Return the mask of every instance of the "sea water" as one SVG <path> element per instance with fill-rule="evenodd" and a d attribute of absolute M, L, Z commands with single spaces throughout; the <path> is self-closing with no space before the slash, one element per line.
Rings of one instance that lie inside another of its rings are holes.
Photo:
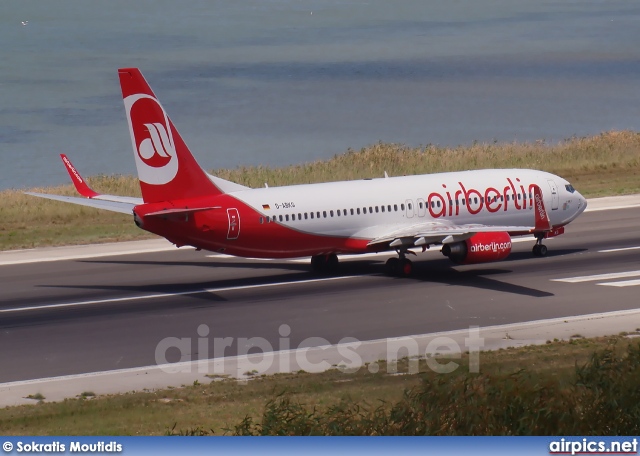
<path fill-rule="evenodd" d="M 58 155 L 65 152 L 83 175 L 136 173 L 117 75 L 119 67 L 139 67 L 200 163 L 207 169 L 245 165 L 277 166 L 318 160 L 380 141 L 420 145 L 455 145 L 481 141 L 556 141 L 575 135 L 590 135 L 612 129 L 637 129 L 640 124 L 640 3 L 634 0 L 535 2 L 524 0 L 449 1 L 413 0 L 299 0 L 187 1 L 153 0 L 90 2 L 82 0 L 3 0 L 0 11 L 0 189 L 59 184 L 69 180 Z"/>

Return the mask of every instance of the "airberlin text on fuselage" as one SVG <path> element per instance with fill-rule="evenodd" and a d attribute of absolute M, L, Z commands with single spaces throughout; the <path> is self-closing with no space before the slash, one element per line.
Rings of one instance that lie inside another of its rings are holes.
<path fill-rule="evenodd" d="M 534 191 L 535 184 L 530 184 L 527 192 L 518 177 L 514 182 L 511 178 L 506 178 L 507 184 L 502 188 L 488 187 L 483 191 L 473 188 L 467 189 L 462 182 L 457 182 L 457 187 L 448 188 L 446 184 L 442 184 L 443 193 L 433 192 L 429 194 L 427 204 L 430 214 L 434 218 L 456 215 L 460 215 L 461 208 L 472 215 L 478 214 L 485 208 L 490 212 L 507 211 L 510 203 L 515 210 L 522 210 L 532 206 L 531 196 Z M 464 199 L 466 204 L 461 204 Z M 521 195 L 520 200 L 517 195 Z"/>

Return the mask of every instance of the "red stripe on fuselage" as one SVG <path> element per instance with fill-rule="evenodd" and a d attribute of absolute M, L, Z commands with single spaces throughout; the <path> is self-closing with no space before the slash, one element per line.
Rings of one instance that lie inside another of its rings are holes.
<path fill-rule="evenodd" d="M 135 207 L 135 212 L 143 221 L 143 229 L 164 237 L 179 246 L 188 245 L 206 250 L 244 257 L 267 258 L 290 258 L 332 253 L 363 253 L 376 251 L 366 245 L 370 240 L 314 234 L 294 229 L 274 221 L 267 223 L 265 216 L 240 200 L 224 193 L 218 196 L 170 202 L 147 204 Z M 185 209 L 195 207 L 219 207 L 219 209 L 204 210 L 187 215 L 160 217 L 144 217 L 144 215 L 161 210 L 176 208 Z M 229 223 L 227 212 L 229 208 L 237 209 L 239 216 L 239 232 L 236 239 L 228 239 Z M 262 216 L 263 223 L 259 223 Z"/>

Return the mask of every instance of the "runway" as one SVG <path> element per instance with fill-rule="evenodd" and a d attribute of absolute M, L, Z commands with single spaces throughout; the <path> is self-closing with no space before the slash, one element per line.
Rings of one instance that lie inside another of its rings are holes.
<path fill-rule="evenodd" d="M 210 356 L 214 356 L 214 338 L 233 338 L 224 355 L 251 353 L 249 338 L 264 337 L 274 349 L 290 347 L 321 345 L 324 340 L 334 344 L 347 337 L 363 341 L 384 338 L 513 323 L 639 308 L 640 280 L 640 207 L 586 213 L 568 227 L 565 235 L 546 241 L 550 254 L 544 258 L 531 257 L 532 241 L 514 243 L 514 251 L 506 262 L 455 267 L 437 251 L 428 251 L 416 257 L 414 278 L 389 278 L 382 273 L 386 256 L 343 260 L 338 277 L 323 277 L 310 274 L 308 264 L 298 261 L 262 261 L 220 257 L 191 249 L 4 265 L 0 265 L 0 383 L 15 381 L 153 365 L 158 344 L 167 337 L 190 338 L 193 360 L 198 356 L 197 338 L 206 337 Z M 167 360 L 178 361 L 179 353 L 168 352 Z M 206 325 L 207 333 L 198 333 L 199 325 Z"/>

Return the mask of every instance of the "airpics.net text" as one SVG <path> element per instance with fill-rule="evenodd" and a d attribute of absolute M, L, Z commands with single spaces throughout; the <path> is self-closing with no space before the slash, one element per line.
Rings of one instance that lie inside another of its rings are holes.
<path fill-rule="evenodd" d="M 480 368 L 479 354 L 485 343 L 477 326 L 469 327 L 463 346 L 451 337 L 437 336 L 426 342 L 421 338 L 410 336 L 384 339 L 376 352 L 380 354 L 376 361 L 364 362 L 364 344 L 371 344 L 351 337 L 344 337 L 336 345 L 322 337 L 308 337 L 292 348 L 291 327 L 286 324 L 279 325 L 277 346 L 264 337 L 213 337 L 208 325 L 202 324 L 197 327 L 197 337 L 165 337 L 156 345 L 155 360 L 158 367 L 165 373 L 196 373 L 219 375 L 241 375 L 248 372 L 258 375 L 265 373 L 286 373 L 298 371 L 316 372 L 336 368 L 345 373 L 354 373 L 365 366 L 372 373 L 379 372 L 381 360 L 388 374 L 398 374 L 398 360 L 407 358 L 407 373 L 418 373 L 420 360 L 425 360 L 427 367 L 434 372 L 443 374 L 455 372 L 460 366 L 463 352 L 468 353 L 469 372 L 478 373 Z"/>

